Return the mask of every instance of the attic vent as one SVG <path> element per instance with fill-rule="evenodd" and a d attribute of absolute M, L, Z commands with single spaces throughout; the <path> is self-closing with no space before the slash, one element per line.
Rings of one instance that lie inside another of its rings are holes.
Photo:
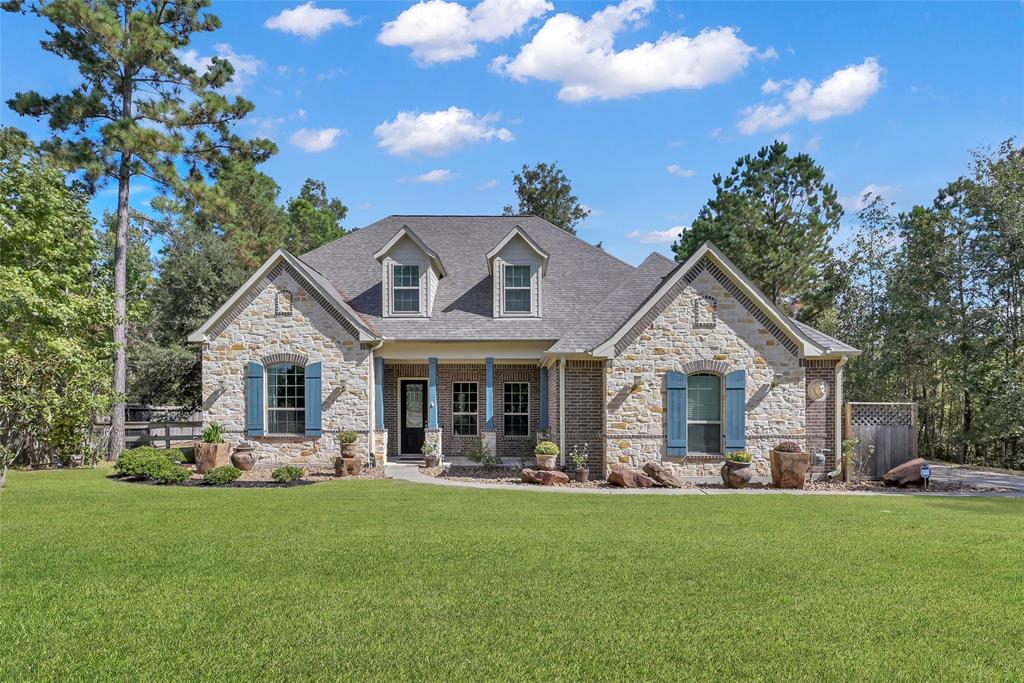
<path fill-rule="evenodd" d="M 292 292 L 285 290 L 279 290 L 275 297 L 275 316 L 292 316 Z"/>
<path fill-rule="evenodd" d="M 713 328 L 717 320 L 717 301 L 712 296 L 698 296 L 694 302 L 694 327 L 701 328 Z"/>

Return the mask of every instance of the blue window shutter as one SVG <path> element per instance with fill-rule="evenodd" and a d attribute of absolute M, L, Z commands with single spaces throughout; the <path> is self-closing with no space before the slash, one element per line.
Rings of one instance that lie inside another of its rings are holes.
<path fill-rule="evenodd" d="M 430 357 L 428 360 L 429 367 L 428 372 L 428 424 L 430 429 L 438 429 L 438 413 L 437 409 L 438 393 L 437 387 L 438 377 L 438 362 L 436 357 Z"/>
<path fill-rule="evenodd" d="M 246 380 L 246 403 L 247 407 L 246 422 L 246 436 L 264 436 L 264 368 L 260 363 L 250 362 L 247 367 Z"/>
<path fill-rule="evenodd" d="M 485 391 L 485 417 L 486 431 L 494 431 L 493 387 L 494 373 L 494 365 L 492 356 L 485 359 L 485 376 L 486 380 Z"/>
<path fill-rule="evenodd" d="M 542 367 L 540 370 L 540 429 L 548 429 L 549 425 L 548 408 L 548 368 Z"/>
<path fill-rule="evenodd" d="M 305 371 L 305 435 L 310 436 L 320 436 L 322 432 L 322 364 L 318 362 L 306 364 Z"/>
<path fill-rule="evenodd" d="M 375 426 L 379 431 L 384 429 L 384 374 L 384 359 L 378 356 L 375 360 L 374 374 L 375 388 Z"/>
<path fill-rule="evenodd" d="M 668 456 L 687 456 L 687 391 L 688 379 L 686 374 L 675 371 L 669 371 L 666 377 L 667 394 L 666 417 L 667 421 L 668 451 Z"/>
<path fill-rule="evenodd" d="M 737 370 L 726 375 L 726 399 L 725 403 L 726 441 L 726 452 L 745 450 L 745 370 Z"/>

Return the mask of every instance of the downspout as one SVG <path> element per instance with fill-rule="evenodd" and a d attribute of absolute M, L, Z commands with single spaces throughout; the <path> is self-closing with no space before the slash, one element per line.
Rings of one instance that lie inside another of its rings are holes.
<path fill-rule="evenodd" d="M 844 378 L 842 369 L 849 357 L 842 357 L 835 366 L 834 395 L 835 408 L 834 413 L 834 441 L 835 469 L 825 474 L 826 480 L 831 481 L 841 476 L 845 457 L 841 450 L 842 446 L 842 420 L 841 422 Z"/>
<path fill-rule="evenodd" d="M 559 436 L 560 466 L 564 467 L 565 463 L 565 425 L 566 421 L 565 408 L 565 359 L 564 355 L 559 358 Z"/>
<path fill-rule="evenodd" d="M 376 413 L 376 393 L 375 360 L 375 352 L 381 348 L 384 343 L 382 339 L 369 349 L 367 361 L 369 366 L 368 379 L 369 388 L 368 395 L 369 399 L 368 413 L 367 432 L 369 441 L 368 446 L 368 451 L 374 465 L 378 464 L 375 451 Z"/>

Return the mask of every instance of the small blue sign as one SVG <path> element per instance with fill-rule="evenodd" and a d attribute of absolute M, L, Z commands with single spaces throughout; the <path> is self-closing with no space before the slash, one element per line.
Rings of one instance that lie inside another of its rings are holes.
<path fill-rule="evenodd" d="M 925 463 L 927 464 L 922 465 L 920 469 L 920 474 L 923 479 L 929 479 L 931 473 L 929 464 Z"/>

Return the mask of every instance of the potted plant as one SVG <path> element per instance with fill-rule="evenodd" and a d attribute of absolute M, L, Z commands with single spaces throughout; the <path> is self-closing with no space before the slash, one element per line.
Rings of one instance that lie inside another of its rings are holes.
<path fill-rule="evenodd" d="M 231 456 L 231 461 L 232 465 L 242 471 L 250 471 L 254 466 L 257 461 L 257 457 L 255 454 L 255 445 L 250 442 L 241 442 L 234 447 Z"/>
<path fill-rule="evenodd" d="M 783 441 L 772 449 L 770 458 L 772 485 L 778 488 L 802 488 L 808 471 L 810 467 L 810 458 L 808 453 L 803 452 L 799 444 L 793 441 Z"/>
<path fill-rule="evenodd" d="M 204 430 L 202 436 L 202 442 L 196 445 L 196 472 L 202 474 L 211 469 L 230 465 L 229 460 L 230 444 L 224 443 L 225 428 L 220 422 L 211 422 Z"/>
<path fill-rule="evenodd" d="M 752 455 L 746 451 L 734 451 L 726 454 L 726 459 L 720 471 L 723 482 L 728 488 L 741 488 L 748 484 L 753 474 L 752 459 Z"/>
<path fill-rule="evenodd" d="M 438 463 L 437 450 L 437 444 L 431 440 L 425 440 L 421 448 L 421 452 L 424 456 L 424 461 L 425 467 L 430 468 L 436 467 Z"/>
<path fill-rule="evenodd" d="M 535 448 L 534 452 L 537 462 L 538 469 L 545 470 L 555 470 L 555 461 L 560 452 L 559 447 L 551 441 L 541 441 Z"/>
<path fill-rule="evenodd" d="M 339 434 L 340 449 L 341 455 L 335 459 L 334 467 L 336 476 L 344 476 L 347 474 L 357 475 L 361 473 L 363 460 L 358 451 L 358 433 L 351 431 L 344 431 Z"/>
<path fill-rule="evenodd" d="M 581 448 L 577 443 L 570 453 L 570 458 L 576 467 L 575 472 L 575 480 L 579 483 L 587 483 L 589 479 L 589 444 L 585 443 Z"/>

